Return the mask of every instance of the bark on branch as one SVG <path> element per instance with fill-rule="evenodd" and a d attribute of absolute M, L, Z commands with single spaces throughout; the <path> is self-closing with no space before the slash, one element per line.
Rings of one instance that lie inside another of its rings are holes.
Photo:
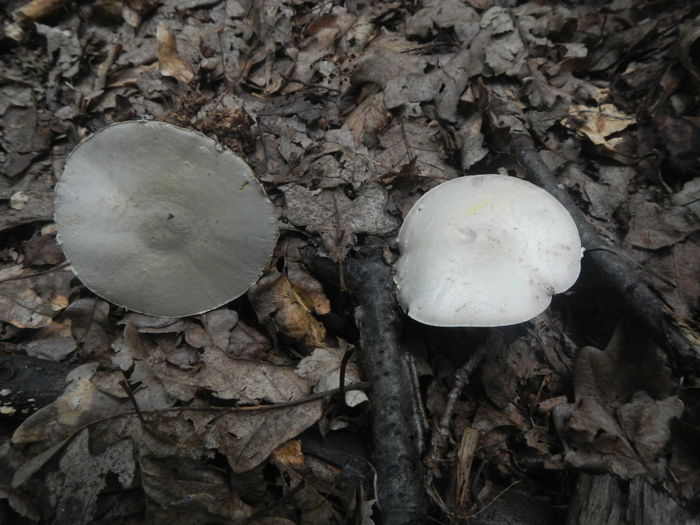
<path fill-rule="evenodd" d="M 361 355 L 366 376 L 371 385 L 373 461 L 377 472 L 377 497 L 385 525 L 419 524 L 425 522 L 425 501 L 423 485 L 423 473 L 413 389 L 406 360 L 398 343 L 399 315 L 394 297 L 391 268 L 384 263 L 380 252 L 361 259 L 351 259 L 347 266 L 348 283 L 359 303 L 355 315 L 360 334 Z"/>

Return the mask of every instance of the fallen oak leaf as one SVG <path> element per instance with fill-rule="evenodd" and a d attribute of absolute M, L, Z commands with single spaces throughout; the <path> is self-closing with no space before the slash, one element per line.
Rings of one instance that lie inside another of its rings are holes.
<path fill-rule="evenodd" d="M 170 365 L 165 356 L 159 349 L 154 349 L 147 359 L 148 363 L 155 374 L 163 383 L 168 392 L 179 398 L 178 393 L 186 389 L 190 389 L 189 401 L 195 391 L 206 391 L 218 399 L 225 400 L 236 400 L 242 403 L 253 403 L 259 400 L 274 402 L 286 401 L 304 396 L 310 391 L 309 385 L 290 368 L 251 360 L 231 358 L 218 348 L 212 346 L 204 348 L 200 355 L 199 366 L 192 370 L 181 369 Z"/>
<path fill-rule="evenodd" d="M 95 430 L 95 439 L 100 439 L 104 447 L 130 436 L 141 453 L 146 454 L 158 451 L 160 455 L 200 455 L 204 449 L 215 449 L 227 456 L 234 472 L 244 472 L 258 465 L 278 446 L 297 435 L 317 421 L 322 415 L 322 399 L 340 393 L 339 388 L 307 395 L 300 395 L 284 402 L 240 407 L 202 406 L 157 408 L 148 410 L 136 410 L 126 396 L 116 397 L 117 391 L 107 392 L 111 384 L 123 376 L 117 371 L 98 371 L 98 363 L 90 363 L 77 368 L 68 375 L 68 388 L 60 397 L 25 420 L 11 437 L 14 445 L 33 445 L 34 456 L 14 473 L 13 488 L 25 483 L 84 429 L 99 425 Z M 349 390 L 362 390 L 368 388 L 368 383 L 355 383 L 347 386 Z"/>

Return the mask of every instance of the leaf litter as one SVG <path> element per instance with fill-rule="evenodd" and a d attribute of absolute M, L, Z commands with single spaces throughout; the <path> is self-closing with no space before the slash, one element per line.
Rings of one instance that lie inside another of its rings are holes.
<path fill-rule="evenodd" d="M 616 1 L 603 14 L 593 2 L 573 6 L 511 1 L 336 2 L 150 1 L 130 0 L 72 4 L 30 20 L 12 17 L 26 2 L 17 0 L 4 5 L 0 93 L 0 233 L 0 343 L 8 350 L 72 365 L 63 395 L 25 419 L 13 421 L 1 440 L 0 487 L 13 515 L 63 524 L 126 518 L 178 523 L 341 523 L 349 515 L 371 524 L 372 485 L 353 477 L 346 457 L 367 431 L 365 395 L 360 389 L 322 400 L 313 394 L 339 388 L 341 369 L 347 385 L 363 380 L 361 362 L 346 355 L 358 341 L 340 272 L 347 257 L 370 236 L 390 243 L 408 209 L 427 189 L 459 175 L 520 170 L 509 155 L 509 134 L 525 130 L 536 138 L 542 156 L 614 251 L 643 268 L 642 275 L 686 324 L 698 324 L 698 123 L 697 7 L 673 3 L 662 10 L 655 2 Z M 661 350 L 636 335 L 603 294 L 587 281 L 532 322 L 503 333 L 457 403 L 451 438 L 476 429 L 479 437 L 462 512 L 498 511 L 500 490 L 534 497 L 557 509 L 570 505 L 577 472 L 611 473 L 632 483 L 653 484 L 682 505 L 697 505 L 700 498 L 697 377 L 672 372 Z M 104 124 L 138 118 L 161 119 L 210 134 L 247 159 L 274 202 L 287 232 L 268 271 L 244 298 L 206 314 L 183 319 L 157 319 L 123 311 L 91 295 L 66 269 L 54 236 L 52 192 L 70 148 Z M 452 376 L 477 338 L 425 331 L 409 345 L 418 358 L 429 423 L 439 421 Z M 311 454 L 312 430 L 353 438 L 327 452 Z M 451 443 L 436 472 L 446 481 L 457 466 Z M 300 254 L 304 249 L 327 263 L 323 272 Z M 438 481 L 431 490 L 449 503 L 446 486 Z M 434 501 L 428 513 L 443 520 L 445 508 Z"/>

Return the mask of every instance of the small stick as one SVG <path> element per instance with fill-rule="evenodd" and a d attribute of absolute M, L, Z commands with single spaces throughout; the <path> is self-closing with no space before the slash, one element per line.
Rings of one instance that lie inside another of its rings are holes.
<path fill-rule="evenodd" d="M 425 461 L 427 465 L 432 466 L 436 465 L 439 461 L 443 451 L 446 446 L 450 436 L 451 422 L 457 400 L 468 383 L 470 376 L 483 360 L 486 354 L 488 343 L 484 343 L 479 345 L 472 356 L 456 371 L 454 384 L 449 393 L 443 414 L 440 420 L 438 427 L 432 435 L 430 452 Z"/>
<path fill-rule="evenodd" d="M 11 277 L 0 279 L 0 283 L 9 282 L 19 280 L 28 279 L 51 273 L 65 268 L 70 265 L 70 261 L 65 261 L 50 269 L 42 271 L 29 273 Z"/>
<path fill-rule="evenodd" d="M 456 492 L 455 497 L 457 507 L 466 511 L 469 500 L 469 477 L 473 460 L 477 449 L 479 433 L 476 429 L 470 428 L 466 428 L 463 433 L 458 450 L 458 456 L 456 472 Z"/>

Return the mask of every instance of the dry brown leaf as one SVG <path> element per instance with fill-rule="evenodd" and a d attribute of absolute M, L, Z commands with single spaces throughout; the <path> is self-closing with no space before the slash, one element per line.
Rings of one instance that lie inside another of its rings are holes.
<path fill-rule="evenodd" d="M 174 401 L 174 396 L 170 394 L 162 379 L 158 376 L 157 371 L 151 364 L 151 356 L 157 352 L 155 345 L 147 336 L 140 334 L 134 326 L 127 323 L 122 337 L 113 342 L 112 347 L 114 353 L 112 357 L 112 363 L 118 366 L 124 372 L 130 383 L 139 386 L 132 395 L 141 410 L 150 410 L 172 405 Z M 116 391 L 120 393 L 124 390 L 120 388 Z"/>
<path fill-rule="evenodd" d="M 567 422 L 566 432 L 568 449 L 565 455 L 566 462 L 573 467 L 607 471 L 628 479 L 646 472 L 645 466 L 615 419 L 595 400 L 591 398 L 583 398 Z"/>
<path fill-rule="evenodd" d="M 418 46 L 414 43 L 395 33 L 384 33 L 371 42 L 363 55 L 358 61 L 358 65 L 352 73 L 351 82 L 355 86 L 370 82 L 379 85 L 383 90 L 391 80 L 402 79 L 411 74 L 423 74 L 428 62 L 427 58 L 414 53 Z"/>
<path fill-rule="evenodd" d="M 526 69 L 524 65 L 527 54 L 525 46 L 521 38 L 521 32 L 514 26 L 514 18 L 509 10 L 503 7 L 495 6 L 485 12 L 482 17 L 480 24 L 484 32 L 488 32 L 489 38 L 485 45 L 485 54 L 484 61 L 490 68 L 493 76 L 506 75 L 520 77 Z"/>
<path fill-rule="evenodd" d="M 633 117 L 621 111 L 612 104 L 608 103 L 597 106 L 576 105 L 569 107 L 569 115 L 560 122 L 569 129 L 577 131 L 588 138 L 594 144 L 602 146 L 611 151 L 616 152 L 616 147 L 621 144 L 623 138 L 611 136 L 637 123 Z"/>
<path fill-rule="evenodd" d="M 166 23 L 160 22 L 157 28 L 157 32 L 156 36 L 158 44 L 158 55 L 159 69 L 162 75 L 173 77 L 186 84 L 193 80 L 194 74 L 191 68 L 178 54 L 175 35 Z"/>
<path fill-rule="evenodd" d="M 468 44 L 479 30 L 480 17 L 476 10 L 468 6 L 461 0 L 429 0 L 422 2 L 423 8 L 418 11 L 407 20 L 406 27 L 407 34 L 424 38 L 439 33 L 441 29 L 450 28 L 454 30 L 457 37 L 463 43 Z"/>
<path fill-rule="evenodd" d="M 384 97 L 383 93 L 376 93 L 368 97 L 360 103 L 346 119 L 346 124 L 353 134 L 356 144 L 367 144 L 366 134 L 374 135 L 376 141 L 376 134 L 384 130 L 391 120 L 391 115 L 384 105 Z"/>
<path fill-rule="evenodd" d="M 412 167 L 411 173 L 420 177 L 434 178 L 440 181 L 452 179 L 458 175 L 457 171 L 448 164 L 444 150 L 439 141 L 440 129 L 439 125 L 424 118 L 417 118 L 403 123 L 395 122 L 380 136 L 380 141 L 383 151 L 375 156 L 376 160 L 388 171 L 392 171 L 397 174 L 402 172 L 403 168 Z"/>
<path fill-rule="evenodd" d="M 326 335 L 325 327 L 315 316 L 330 313 L 330 304 L 323 291 L 321 284 L 298 265 L 299 264 L 289 262 L 284 273 L 274 269 L 256 283 L 248 292 L 248 297 L 256 312 L 259 322 L 269 327 L 273 333 L 280 333 L 302 343 L 308 347 L 324 346 Z"/>
<path fill-rule="evenodd" d="M 54 402 L 42 408 L 27 418 L 15 431 L 12 437 L 13 444 L 42 443 L 45 449 L 70 437 L 76 429 L 105 416 L 122 413 L 130 410 L 125 393 L 123 400 L 111 394 L 107 394 L 100 389 L 100 383 L 113 374 L 113 372 L 98 372 L 98 363 L 89 363 L 78 367 L 71 371 L 66 378 L 67 386 L 63 394 Z"/>
<path fill-rule="evenodd" d="M 283 444 L 274 450 L 271 457 L 277 462 L 282 464 L 286 467 L 294 469 L 303 469 L 305 466 L 305 457 L 302 451 L 302 445 L 301 440 L 292 440 Z"/>
<path fill-rule="evenodd" d="M 484 158 L 489 152 L 488 148 L 484 147 L 484 137 L 481 131 L 482 123 L 482 118 L 480 112 L 474 112 L 463 122 L 459 126 L 455 134 L 460 149 L 461 163 L 461 167 L 465 172 L 475 164 Z"/>
<path fill-rule="evenodd" d="M 227 457 L 230 466 L 235 473 L 247 472 L 261 463 L 281 444 L 297 436 L 320 419 L 323 413 L 323 405 L 320 400 L 280 409 L 255 412 L 230 412 L 205 415 L 200 413 L 188 417 L 202 433 L 202 438 L 207 447 L 214 448 Z"/>
<path fill-rule="evenodd" d="M 89 429 L 83 429 L 68 443 L 60 458 L 58 470 L 48 474 L 46 480 L 47 491 L 41 496 L 47 500 L 51 508 L 62 509 L 60 516 L 54 523 L 65 524 L 83 523 L 92 518 L 97 510 L 97 498 L 111 479 L 124 489 L 132 488 L 137 469 L 134 460 L 134 446 L 131 440 L 125 438 L 98 454 L 91 453 L 89 446 Z"/>
<path fill-rule="evenodd" d="M 661 458 L 666 451 L 666 446 L 671 436 L 671 420 L 680 418 L 684 411 L 684 403 L 676 396 L 671 396 L 661 400 L 654 400 L 645 392 L 641 391 L 634 394 L 630 402 L 620 407 L 617 412 L 617 417 L 626 436 L 634 444 L 636 452 L 640 455 L 647 466 L 651 466 Z M 663 477 L 663 471 L 658 471 L 654 473 Z"/>
<path fill-rule="evenodd" d="M 209 337 L 212 344 L 224 352 L 228 350 L 231 337 L 231 332 L 238 322 L 238 314 L 236 311 L 224 308 L 221 308 L 202 314 L 201 319 L 203 326 Z"/>
<path fill-rule="evenodd" d="M 309 394 L 311 390 L 310 385 L 295 373 L 293 368 L 249 360 L 232 358 L 216 347 L 206 347 L 200 354 L 198 366 L 192 370 L 186 370 L 173 367 L 166 359 L 166 355 L 158 349 L 153 349 L 148 358 L 149 365 L 168 391 L 185 401 L 190 401 L 196 391 L 206 391 L 218 399 L 233 400 L 248 404 L 262 402 L 284 402 L 299 398 Z M 189 392 L 183 397 L 182 391 Z"/>
<path fill-rule="evenodd" d="M 60 247 L 56 242 L 56 237 L 55 233 L 49 233 L 41 234 L 24 243 L 23 245 L 24 259 L 24 263 L 29 266 L 40 265 L 55 265 L 64 261 L 65 257 Z"/>
<path fill-rule="evenodd" d="M 301 442 L 292 442 L 278 449 L 278 454 L 271 455 L 271 463 L 284 473 L 284 483 L 283 488 L 297 507 L 305 509 L 300 520 L 304 523 L 335 523 L 333 508 L 325 503 L 329 495 L 344 498 L 349 497 L 353 492 L 352 485 L 348 486 L 343 482 L 341 469 L 334 466 L 313 456 L 304 456 L 301 449 Z"/>

